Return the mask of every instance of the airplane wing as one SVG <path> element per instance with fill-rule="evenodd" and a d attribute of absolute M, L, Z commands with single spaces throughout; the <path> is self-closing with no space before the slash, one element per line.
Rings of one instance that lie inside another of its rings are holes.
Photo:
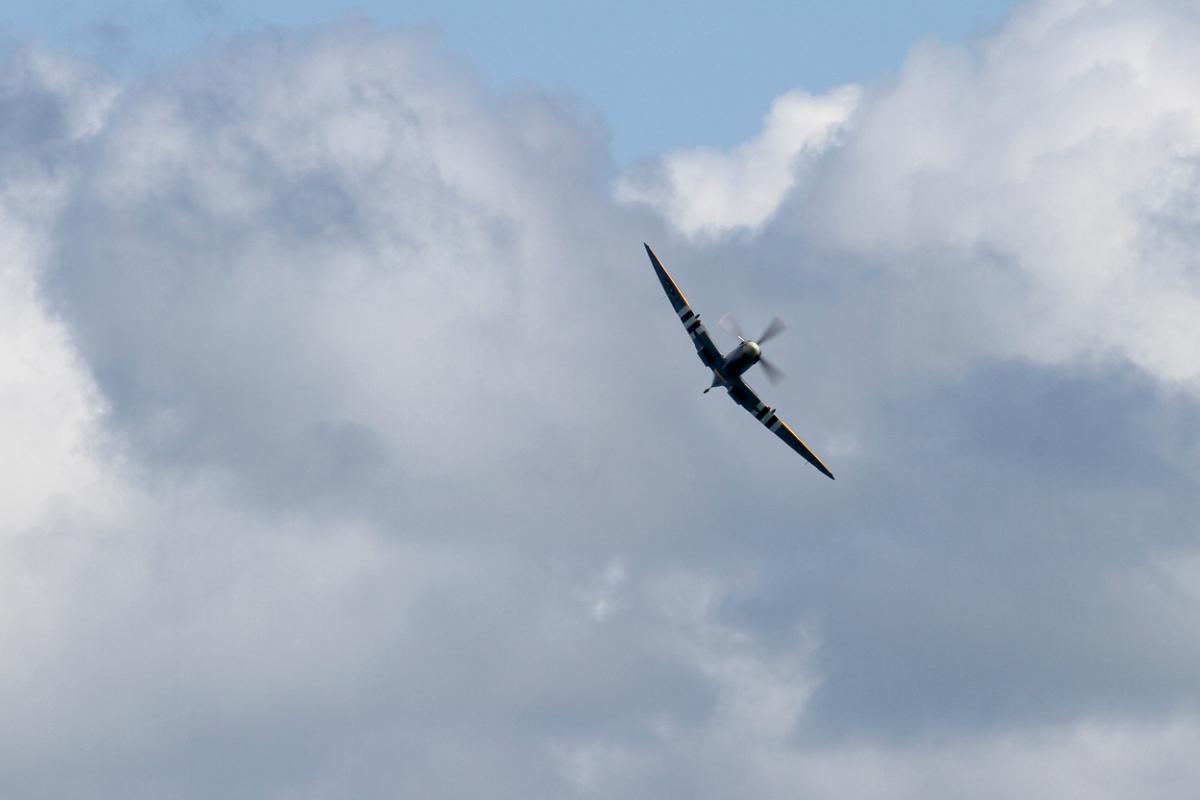
<path fill-rule="evenodd" d="M 694 344 L 701 360 L 709 369 L 714 369 L 720 364 L 722 355 L 709 336 L 699 317 L 693 312 L 684 296 L 648 244 L 644 244 L 647 254 L 667 296 Z"/>
<path fill-rule="evenodd" d="M 834 479 L 833 475 L 816 455 L 784 421 L 775 415 L 775 410 L 765 405 L 749 387 L 740 378 L 735 380 L 728 390 L 732 399 L 752 414 L 779 438 L 816 468 L 830 479 Z"/>

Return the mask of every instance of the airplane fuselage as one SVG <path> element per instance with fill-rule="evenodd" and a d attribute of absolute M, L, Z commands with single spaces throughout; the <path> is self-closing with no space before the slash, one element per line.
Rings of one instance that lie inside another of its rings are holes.
<path fill-rule="evenodd" d="M 676 315 L 694 344 L 698 357 L 713 374 L 713 382 L 704 392 L 720 386 L 726 388 L 732 401 L 750 413 L 764 426 L 827 477 L 834 479 L 832 473 L 785 422 L 744 383 L 740 376 L 757 363 L 763 368 L 769 380 L 776 383 L 783 374 L 762 357 L 761 345 L 784 329 L 784 323 L 776 317 L 756 340 L 746 340 L 734 320 L 723 318 L 722 327 L 740 340 L 739 345 L 724 355 L 720 352 L 679 288 L 647 243 L 645 249 L 657 277 Z"/>
<path fill-rule="evenodd" d="M 744 373 L 761 359 L 761 347 L 756 342 L 744 340 L 736 347 L 723 356 L 721 364 L 713 370 L 714 374 L 713 381 L 709 389 L 719 386 L 729 387 Z"/>
<path fill-rule="evenodd" d="M 725 377 L 732 379 L 740 376 L 761 359 L 761 347 L 754 341 L 742 341 L 738 346 L 724 355 L 721 370 Z"/>

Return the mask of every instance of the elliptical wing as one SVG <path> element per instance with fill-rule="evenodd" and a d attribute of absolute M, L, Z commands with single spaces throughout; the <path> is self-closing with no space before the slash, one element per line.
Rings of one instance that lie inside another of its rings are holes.
<path fill-rule="evenodd" d="M 829 478 L 834 480 L 834 476 L 819 458 L 787 424 L 775 414 L 775 410 L 765 405 L 749 387 L 739 378 L 729 386 L 729 393 L 732 399 L 748 411 L 766 427 L 791 448 L 802 456 L 814 467 Z"/>
<path fill-rule="evenodd" d="M 714 369 L 720 364 L 722 356 L 699 318 L 690 307 L 684 295 L 652 250 L 649 245 L 644 243 L 645 248 L 654 269 L 667 296 L 696 349 L 699 357 L 706 367 Z"/>

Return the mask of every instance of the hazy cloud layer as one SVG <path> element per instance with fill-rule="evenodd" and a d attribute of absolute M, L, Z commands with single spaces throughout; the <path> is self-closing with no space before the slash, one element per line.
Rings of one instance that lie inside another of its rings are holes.
<path fill-rule="evenodd" d="M 761 135 L 733 153 L 673 153 L 635 177 L 613 174 L 601 121 L 571 100 L 532 93 L 494 96 L 423 37 L 358 28 L 251 38 L 127 86 L 43 52 L 15 53 L 0 71 L 0 359 L 0 425 L 12 450 L 0 507 L 0 713 L 0 795 L 27 797 L 863 797 L 1188 797 L 1197 784 L 1200 576 L 1200 403 L 1194 390 L 1194 56 L 1198 17 L 1180 4 L 1047 3 L 1022 8 L 999 32 L 968 48 L 919 45 L 893 82 L 816 97 L 794 92 L 779 99 Z M 778 312 L 792 323 L 772 352 L 792 379 L 764 393 L 832 465 L 839 481 L 825 482 L 708 385 L 639 250 L 651 240 L 709 320 L 733 308 L 751 329 Z"/>

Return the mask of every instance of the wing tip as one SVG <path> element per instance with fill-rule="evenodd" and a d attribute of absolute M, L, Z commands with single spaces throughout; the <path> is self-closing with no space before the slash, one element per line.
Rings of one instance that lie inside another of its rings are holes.
<path fill-rule="evenodd" d="M 820 458 L 810 448 L 808 451 L 811 458 L 806 457 L 810 464 L 831 480 L 837 480 L 833 474 Z"/>

